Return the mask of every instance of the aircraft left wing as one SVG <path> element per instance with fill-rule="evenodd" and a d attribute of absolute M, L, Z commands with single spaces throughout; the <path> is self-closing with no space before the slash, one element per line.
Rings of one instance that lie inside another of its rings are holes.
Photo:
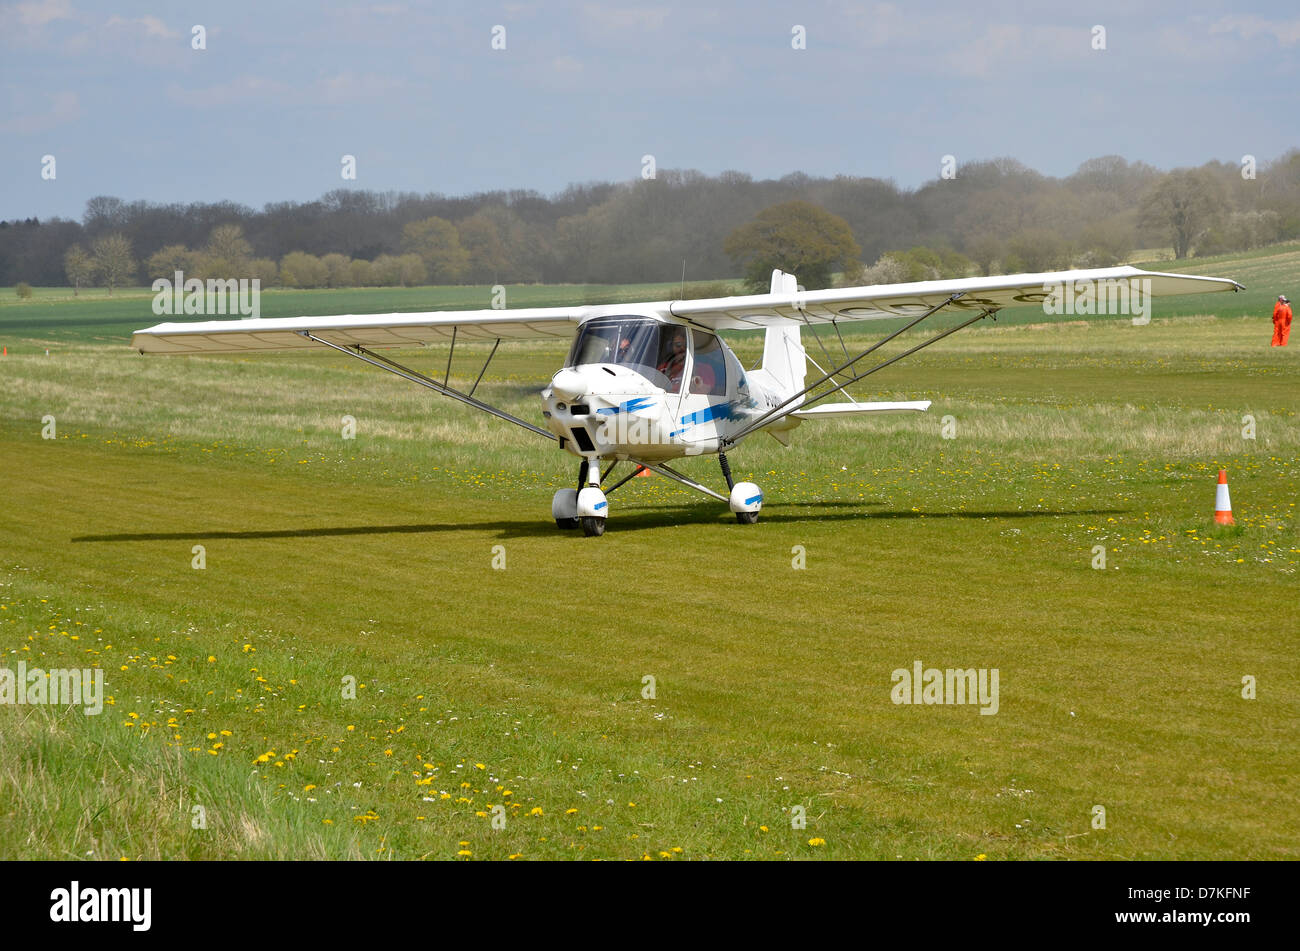
<path fill-rule="evenodd" d="M 1142 271 L 1130 266 L 1110 268 L 968 278 L 799 292 L 671 302 L 669 312 L 717 330 L 754 328 L 784 323 L 792 319 L 810 323 L 916 317 L 958 293 L 962 296 L 947 306 L 972 313 L 1019 305 L 1041 305 L 1056 289 L 1069 287 L 1072 294 L 1088 287 L 1099 301 L 1116 292 L 1161 296 L 1244 289 L 1237 282 L 1224 278 Z"/>
<path fill-rule="evenodd" d="M 536 308 L 511 310 L 458 311 L 281 318 L 266 318 L 164 323 L 133 333 L 132 347 L 142 353 L 175 354 L 198 353 L 223 353 L 318 348 L 324 345 L 302 335 L 303 331 L 343 347 L 357 345 L 369 348 L 412 347 L 451 339 L 454 333 L 459 340 L 570 338 L 582 314 L 581 308 Z"/>

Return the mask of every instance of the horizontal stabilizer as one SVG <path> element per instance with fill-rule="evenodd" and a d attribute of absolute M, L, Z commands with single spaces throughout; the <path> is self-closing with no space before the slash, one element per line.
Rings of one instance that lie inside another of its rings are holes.
<path fill-rule="evenodd" d="M 890 402 L 825 403 L 794 411 L 793 415 L 798 418 L 805 419 L 817 417 L 831 417 L 873 413 L 916 412 L 926 412 L 931 405 L 931 401 Z"/>

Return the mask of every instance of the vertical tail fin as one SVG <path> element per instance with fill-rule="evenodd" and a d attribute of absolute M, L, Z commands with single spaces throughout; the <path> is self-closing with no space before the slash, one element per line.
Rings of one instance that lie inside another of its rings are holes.
<path fill-rule="evenodd" d="M 805 387 L 806 361 L 800 338 L 800 326 L 796 323 L 783 326 L 766 328 L 762 367 L 787 396 L 792 395 Z M 799 292 L 795 275 L 785 273 L 777 269 L 772 272 L 771 293 L 793 296 Z"/>

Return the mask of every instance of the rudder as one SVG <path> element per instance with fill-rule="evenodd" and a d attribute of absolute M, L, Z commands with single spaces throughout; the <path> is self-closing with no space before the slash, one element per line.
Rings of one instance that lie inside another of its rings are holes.
<path fill-rule="evenodd" d="M 800 325 L 794 322 L 780 326 L 768 327 L 765 332 L 764 351 L 761 366 L 786 395 L 790 395 L 804 388 L 806 375 L 806 359 L 800 339 Z M 770 294 L 793 297 L 799 290 L 796 277 L 775 268 L 772 273 Z"/>

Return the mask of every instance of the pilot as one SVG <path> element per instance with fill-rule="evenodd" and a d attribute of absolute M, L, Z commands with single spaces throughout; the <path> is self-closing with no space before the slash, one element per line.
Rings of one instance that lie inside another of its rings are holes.
<path fill-rule="evenodd" d="M 627 363 L 631 348 L 631 341 L 629 337 L 623 336 L 620 340 L 617 351 L 615 362 L 619 364 L 623 364 Z"/>
<path fill-rule="evenodd" d="M 686 357 L 686 342 L 684 333 L 678 332 L 672 337 L 669 353 L 656 369 L 668 376 L 673 392 L 679 388 L 684 370 Z"/>

